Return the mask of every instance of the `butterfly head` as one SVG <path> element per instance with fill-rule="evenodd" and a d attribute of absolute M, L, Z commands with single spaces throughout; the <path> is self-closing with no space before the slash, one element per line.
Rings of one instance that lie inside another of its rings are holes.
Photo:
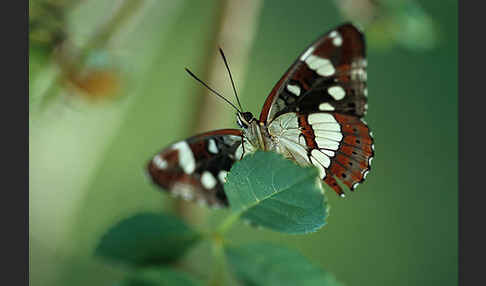
<path fill-rule="evenodd" d="M 237 115 L 237 123 L 240 127 L 245 129 L 249 127 L 255 118 L 253 116 L 251 112 L 238 112 Z"/>

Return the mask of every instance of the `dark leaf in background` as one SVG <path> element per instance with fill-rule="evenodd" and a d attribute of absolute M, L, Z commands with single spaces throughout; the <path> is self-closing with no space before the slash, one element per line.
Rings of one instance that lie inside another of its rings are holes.
<path fill-rule="evenodd" d="M 198 286 L 202 284 L 191 277 L 186 273 L 184 273 L 174 270 L 166 268 L 149 268 L 138 271 L 134 274 L 129 277 L 121 283 L 115 285 L 124 286 L 188 286 Z"/>
<path fill-rule="evenodd" d="M 308 233 L 315 231 L 324 225 L 327 214 L 327 207 L 316 167 L 301 167 L 273 152 L 263 152 L 259 151 L 246 157 L 239 162 L 235 163 L 227 177 L 227 182 L 224 187 L 233 212 L 240 212 L 243 218 L 247 219 L 253 224 L 259 225 L 280 232 L 296 234 Z"/>
<path fill-rule="evenodd" d="M 96 250 L 96 254 L 111 260 L 135 266 L 140 266 L 164 264 L 173 262 L 184 254 L 186 250 L 199 240 L 200 236 L 181 221 L 178 218 L 162 214 L 150 214 L 139 214 L 124 220 L 117 224 L 104 235 L 99 244 Z"/>
<path fill-rule="evenodd" d="M 338 286 L 343 285 L 335 280 L 333 276 L 327 273 L 314 265 L 296 251 L 279 246 L 267 243 L 253 243 L 239 247 L 227 249 L 228 262 L 237 277 L 244 285 L 263 286 L 279 285 L 280 286 L 291 285 L 314 286 Z"/>

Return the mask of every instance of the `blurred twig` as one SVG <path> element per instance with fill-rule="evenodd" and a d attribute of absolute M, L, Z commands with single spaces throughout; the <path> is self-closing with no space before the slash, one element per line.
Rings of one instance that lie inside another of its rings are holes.
<path fill-rule="evenodd" d="M 253 41 L 261 7 L 262 5 L 261 0 L 244 1 L 232 0 L 220 0 L 218 18 L 215 22 L 213 38 L 209 40 L 208 55 L 204 69 L 204 73 L 201 77 L 207 79 L 209 85 L 220 91 L 230 100 L 234 99 L 233 92 L 225 67 L 218 51 L 218 47 L 223 48 L 228 59 L 237 88 L 243 86 L 244 82 L 244 76 L 247 65 L 247 59 Z M 231 122 L 230 117 L 234 115 L 233 113 L 222 112 L 222 110 L 228 110 L 224 103 L 206 90 L 199 88 L 200 96 L 196 96 L 200 101 L 194 129 L 194 134 L 207 131 L 216 128 L 228 128 L 229 126 L 225 124 Z M 175 208 L 177 213 L 186 220 L 194 224 L 202 224 L 205 220 L 206 209 L 194 207 L 194 204 L 186 202 L 182 200 L 177 200 Z"/>
<path fill-rule="evenodd" d="M 138 12 L 145 2 L 145 0 L 125 0 L 121 6 L 113 16 L 85 45 L 80 53 L 83 61 L 85 60 L 85 58 L 91 51 L 105 47 L 107 44 L 119 30 L 123 27 L 125 23 L 129 20 Z"/>
<path fill-rule="evenodd" d="M 76 0 L 29 0 L 29 40 L 31 44 L 45 47 L 52 50 L 66 39 L 67 35 L 66 26 L 66 19 L 67 11 L 72 9 L 82 1 Z"/>
<path fill-rule="evenodd" d="M 51 81 L 50 86 L 43 95 L 37 95 L 41 100 L 40 108 L 42 109 L 48 106 L 51 101 L 58 96 L 58 92 L 53 92 L 55 86 L 65 79 L 83 87 L 83 83 L 89 84 L 93 82 L 93 76 L 90 76 L 91 82 L 83 82 L 87 78 L 81 77 L 83 68 L 86 64 L 88 58 L 94 51 L 105 48 L 109 42 L 124 25 L 127 22 L 138 12 L 145 2 L 144 0 L 124 0 L 117 11 L 112 16 L 84 46 L 80 48 L 74 48 L 70 43 L 69 33 L 65 35 L 66 39 L 59 43 L 54 49 L 53 57 L 55 61 L 60 68 L 60 71 L 55 78 Z M 103 74 L 104 78 L 95 78 L 95 82 L 99 86 L 99 81 L 114 78 Z M 102 85 L 100 87 L 107 87 Z"/>

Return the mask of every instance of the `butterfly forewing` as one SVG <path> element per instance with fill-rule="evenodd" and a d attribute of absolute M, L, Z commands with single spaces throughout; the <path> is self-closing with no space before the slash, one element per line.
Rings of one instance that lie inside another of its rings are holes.
<path fill-rule="evenodd" d="M 282 127 L 282 122 L 296 122 L 299 132 L 285 132 L 279 131 L 278 135 L 285 140 L 280 140 L 290 152 L 290 157 L 302 159 L 305 153 L 307 162 L 313 164 L 319 169 L 322 179 L 340 195 L 345 194 L 335 180 L 335 176 L 353 190 L 368 174 L 373 154 L 373 140 L 366 124 L 361 119 L 366 112 L 367 104 L 365 43 L 363 34 L 352 24 L 345 24 L 327 33 L 303 52 L 275 86 L 266 100 L 259 120 L 269 125 L 270 134 L 277 125 Z"/>
<path fill-rule="evenodd" d="M 366 62 L 364 38 L 361 32 L 354 26 L 350 24 L 345 24 L 329 32 L 315 42 L 303 52 L 279 81 L 273 89 L 265 102 L 263 109 L 260 116 L 260 121 L 269 123 L 280 114 L 294 111 L 305 113 L 324 111 L 334 111 L 355 116 L 362 117 L 366 110 Z"/>
<path fill-rule="evenodd" d="M 215 207 L 227 206 L 228 202 L 223 189 L 223 185 L 226 176 L 234 162 L 242 157 L 242 148 L 240 147 L 242 140 L 242 131 L 234 129 L 224 129 L 201 134 L 176 143 L 163 150 L 152 159 L 148 164 L 148 170 L 153 182 L 157 184 L 174 195 L 181 197 L 187 200 L 195 201 Z"/>

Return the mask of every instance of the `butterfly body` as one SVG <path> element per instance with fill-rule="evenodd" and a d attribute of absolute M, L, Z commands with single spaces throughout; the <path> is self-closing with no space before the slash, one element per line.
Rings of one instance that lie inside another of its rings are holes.
<path fill-rule="evenodd" d="M 331 31 L 316 41 L 301 54 L 272 90 L 265 102 L 259 120 L 249 112 L 237 111 L 237 122 L 241 129 L 225 129 L 204 133 L 176 143 L 165 149 L 151 160 L 148 165 L 149 172 L 154 182 L 175 195 L 212 206 L 227 206 L 228 204 L 223 188 L 225 177 L 233 163 L 258 150 L 277 152 L 303 166 L 315 166 L 319 171 L 319 177 L 340 196 L 344 196 L 344 192 L 336 182 L 337 177 L 353 191 L 364 179 L 370 170 L 370 166 L 374 153 L 373 140 L 367 124 L 362 120 L 367 108 L 366 65 L 364 38 L 361 32 L 351 24 L 344 24 Z"/>

